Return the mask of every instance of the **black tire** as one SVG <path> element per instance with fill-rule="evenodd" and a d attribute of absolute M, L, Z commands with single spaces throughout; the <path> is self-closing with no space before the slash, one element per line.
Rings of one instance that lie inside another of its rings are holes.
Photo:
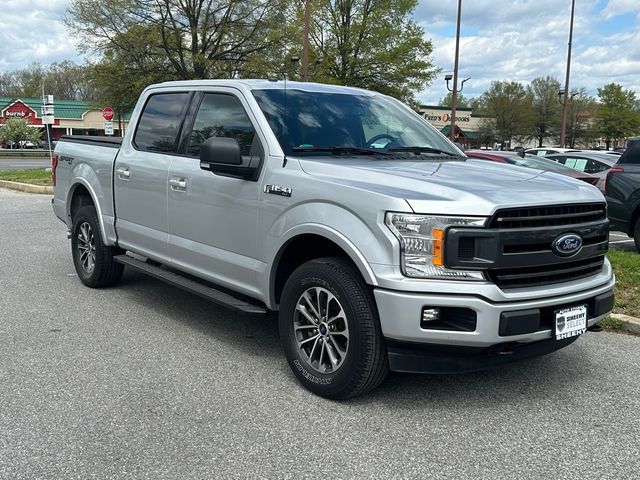
<path fill-rule="evenodd" d="M 344 399 L 360 395 L 378 386 L 384 379 L 388 371 L 387 349 L 382 334 L 376 304 L 371 290 L 351 263 L 344 258 L 330 257 L 313 260 L 303 264 L 295 270 L 285 284 L 282 295 L 279 314 L 279 327 L 281 340 L 289 366 L 298 379 L 307 389 L 320 396 L 333 399 Z M 303 294 L 313 297 L 314 291 L 318 302 L 313 302 L 319 311 L 320 323 L 312 322 L 309 315 L 314 316 L 312 310 L 307 309 Z M 297 308 L 300 301 L 308 315 L 303 315 Z M 318 342 L 323 350 L 319 354 L 315 349 Z M 323 355 L 326 351 L 326 357 L 324 361 L 330 371 L 323 367 Z M 306 343 L 306 350 L 299 346 L 299 342 Z M 334 365 L 334 359 L 341 363 Z M 335 314 L 342 311 L 343 315 Z"/>
<path fill-rule="evenodd" d="M 123 252 L 119 248 L 105 246 L 102 240 L 100 226 L 95 208 L 91 206 L 83 206 L 74 214 L 73 221 L 71 244 L 73 260 L 79 279 L 88 287 L 97 288 L 115 285 L 120 280 L 125 266 L 114 261 L 113 257 Z"/>
<path fill-rule="evenodd" d="M 640 219 L 638 219 L 635 224 L 633 233 L 634 235 L 634 240 L 637 251 L 640 253 Z"/>

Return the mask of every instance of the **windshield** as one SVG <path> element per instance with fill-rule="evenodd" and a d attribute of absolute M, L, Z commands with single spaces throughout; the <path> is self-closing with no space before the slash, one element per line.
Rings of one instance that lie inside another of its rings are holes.
<path fill-rule="evenodd" d="M 292 89 L 286 90 L 286 119 L 285 114 L 285 94 L 283 89 L 265 89 L 252 92 L 286 155 L 301 154 L 307 152 L 322 153 L 328 155 L 337 153 L 336 148 L 355 155 L 362 153 L 355 149 L 368 149 L 381 154 L 392 152 L 399 156 L 424 155 L 462 155 L 455 146 L 442 137 L 436 130 L 419 117 L 406 109 L 402 104 L 388 97 L 338 93 L 314 92 Z"/>

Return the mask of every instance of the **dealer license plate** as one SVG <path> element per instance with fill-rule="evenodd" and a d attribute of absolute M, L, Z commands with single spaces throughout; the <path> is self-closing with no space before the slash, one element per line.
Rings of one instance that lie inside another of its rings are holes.
<path fill-rule="evenodd" d="M 587 305 L 580 305 L 559 310 L 555 312 L 555 327 L 554 331 L 556 340 L 559 340 L 579 335 L 585 332 L 587 328 Z"/>

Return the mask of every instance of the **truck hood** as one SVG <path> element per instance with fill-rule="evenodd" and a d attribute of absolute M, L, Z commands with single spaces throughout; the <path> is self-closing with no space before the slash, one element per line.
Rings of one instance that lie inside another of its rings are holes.
<path fill-rule="evenodd" d="M 330 183 L 404 199 L 415 213 L 471 215 L 490 215 L 499 208 L 551 204 L 593 202 L 603 202 L 604 198 L 597 188 L 586 183 L 563 175 L 517 166 L 473 159 L 447 161 L 423 159 L 418 160 L 358 159 L 354 158 L 308 159 L 299 159 L 302 170 L 311 176 L 326 178 Z"/>

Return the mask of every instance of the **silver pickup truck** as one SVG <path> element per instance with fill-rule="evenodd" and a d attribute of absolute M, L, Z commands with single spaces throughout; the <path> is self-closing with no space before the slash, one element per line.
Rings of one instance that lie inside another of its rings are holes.
<path fill-rule="evenodd" d="M 613 308 L 614 275 L 606 257 L 609 226 L 604 198 L 594 186 L 552 173 L 470 159 L 410 108 L 385 95 L 353 88 L 308 83 L 230 80 L 153 84 L 141 94 L 124 139 L 68 136 L 57 143 L 53 164 L 54 194 L 53 209 L 69 230 L 73 259 L 80 280 L 90 288 L 116 285 L 126 265 L 247 314 L 279 313 L 279 332 L 287 361 L 299 382 L 318 395 L 338 399 L 360 395 L 381 383 L 388 371 L 442 373 L 473 371 L 550 352 L 570 344 Z"/>

